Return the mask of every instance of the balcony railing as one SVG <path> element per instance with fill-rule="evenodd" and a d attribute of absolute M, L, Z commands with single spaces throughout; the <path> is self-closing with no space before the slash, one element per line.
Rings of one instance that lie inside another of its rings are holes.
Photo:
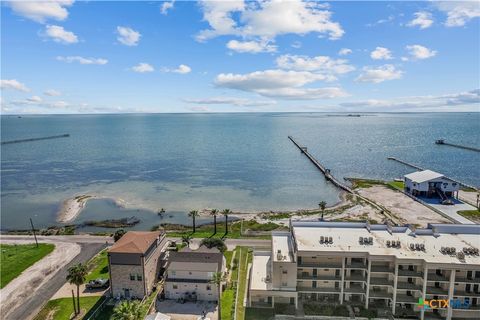
<path fill-rule="evenodd" d="M 360 262 L 351 262 L 351 263 L 346 265 L 345 268 L 348 269 L 367 269 L 367 264 Z"/>
<path fill-rule="evenodd" d="M 297 280 L 308 280 L 327 281 L 341 281 L 341 277 L 340 276 L 336 276 L 330 275 L 332 276 L 324 275 L 309 275 L 297 274 Z"/>
<path fill-rule="evenodd" d="M 362 275 L 356 274 L 352 274 L 350 275 L 345 277 L 345 280 L 348 281 L 354 281 L 365 282 L 367 281 L 367 277 Z"/>
<path fill-rule="evenodd" d="M 303 263 L 298 263 L 298 268 L 310 268 L 329 269 L 340 269 L 342 268 L 342 264 L 341 263 L 329 262 L 301 262 Z"/>
<path fill-rule="evenodd" d="M 396 299 L 396 303 L 405 303 L 414 304 L 418 303 L 419 299 L 419 298 L 413 296 L 402 294 L 397 294 Z"/>
<path fill-rule="evenodd" d="M 448 291 L 450 291 L 446 288 L 437 287 L 427 286 L 426 290 L 426 294 L 443 295 L 448 295 Z"/>
<path fill-rule="evenodd" d="M 361 294 L 365 294 L 366 290 L 363 288 L 359 286 L 350 286 L 352 287 L 346 288 L 345 287 L 344 292 L 347 293 Z"/>
<path fill-rule="evenodd" d="M 315 288 L 309 287 L 297 287 L 297 291 L 300 292 L 307 292 L 326 293 L 340 293 L 340 288 L 330 287 L 319 287 Z"/>
<path fill-rule="evenodd" d="M 376 266 L 372 265 L 371 268 L 370 272 L 375 273 L 394 273 L 394 269 L 393 269 L 388 266 Z"/>
<path fill-rule="evenodd" d="M 480 292 L 476 292 L 470 291 L 471 292 L 456 290 L 454 292 L 454 296 L 465 297 L 480 297 Z"/>
<path fill-rule="evenodd" d="M 369 293 L 369 298 L 387 298 L 392 299 L 393 297 L 393 293 L 389 293 L 391 292 L 380 290 L 382 291 L 374 290 L 370 290 Z"/>
<path fill-rule="evenodd" d="M 450 280 L 446 276 L 440 275 L 433 273 L 429 273 L 427 277 L 427 281 L 444 282 L 449 282 Z"/>
<path fill-rule="evenodd" d="M 405 282 L 399 282 L 401 281 L 397 282 L 397 289 L 408 290 L 415 290 L 422 291 L 423 287 L 422 285 L 418 285 L 413 283 Z"/>
<path fill-rule="evenodd" d="M 390 280 L 383 278 L 377 278 L 371 277 L 370 280 L 370 285 L 385 286 L 392 286 L 393 288 L 394 282 L 391 280 Z"/>
<path fill-rule="evenodd" d="M 480 278 L 473 278 L 459 277 L 455 277 L 455 282 L 462 283 L 480 283 Z"/>
<path fill-rule="evenodd" d="M 423 272 L 412 270 L 400 270 L 399 268 L 398 272 L 398 276 L 409 277 L 416 277 L 423 278 Z"/>

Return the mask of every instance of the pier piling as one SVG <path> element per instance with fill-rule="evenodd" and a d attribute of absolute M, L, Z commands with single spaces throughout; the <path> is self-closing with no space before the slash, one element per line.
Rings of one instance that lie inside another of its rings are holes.
<path fill-rule="evenodd" d="M 440 139 L 435 141 L 435 144 L 440 145 L 446 145 L 454 147 L 468 150 L 478 152 L 480 152 L 480 150 L 479 148 L 466 146 L 450 143 L 449 143 L 442 139 Z"/>

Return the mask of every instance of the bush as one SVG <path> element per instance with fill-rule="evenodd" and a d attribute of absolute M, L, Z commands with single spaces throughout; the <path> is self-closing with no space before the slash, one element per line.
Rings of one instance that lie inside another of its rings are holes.
<path fill-rule="evenodd" d="M 216 248 L 221 252 L 223 253 L 227 248 L 223 240 L 218 238 L 206 238 L 201 241 L 201 245 L 203 245 L 207 247 L 208 248 Z"/>

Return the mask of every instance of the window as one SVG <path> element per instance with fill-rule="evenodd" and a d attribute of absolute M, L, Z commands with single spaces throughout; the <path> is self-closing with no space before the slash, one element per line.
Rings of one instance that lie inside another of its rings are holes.
<path fill-rule="evenodd" d="M 289 272 L 287 270 L 283 270 L 282 273 L 283 274 L 287 274 Z"/>
<path fill-rule="evenodd" d="M 192 275 L 192 272 L 189 272 L 189 275 Z"/>
<path fill-rule="evenodd" d="M 210 291 L 211 289 L 211 285 L 207 285 L 206 288 L 206 290 Z"/>
<path fill-rule="evenodd" d="M 142 275 L 138 274 L 137 275 L 137 281 L 142 281 Z"/>
<path fill-rule="evenodd" d="M 178 289 L 178 286 L 175 284 L 173 284 L 172 288 L 174 289 Z"/>
<path fill-rule="evenodd" d="M 287 282 L 282 282 L 282 286 L 287 286 Z"/>
<path fill-rule="evenodd" d="M 171 275 L 174 276 L 176 275 L 176 271 L 171 271 Z"/>
<path fill-rule="evenodd" d="M 135 280 L 135 275 L 134 274 L 130 274 L 130 280 L 133 281 Z"/>

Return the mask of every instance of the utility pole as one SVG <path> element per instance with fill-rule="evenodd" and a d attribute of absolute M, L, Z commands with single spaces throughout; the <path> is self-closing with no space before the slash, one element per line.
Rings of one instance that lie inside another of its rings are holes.
<path fill-rule="evenodd" d="M 35 230 L 32 219 L 30 217 L 30 221 L 32 229 L 33 234 L 35 239 L 36 245 L 37 249 L 38 247 L 38 243 L 36 235 Z"/>

